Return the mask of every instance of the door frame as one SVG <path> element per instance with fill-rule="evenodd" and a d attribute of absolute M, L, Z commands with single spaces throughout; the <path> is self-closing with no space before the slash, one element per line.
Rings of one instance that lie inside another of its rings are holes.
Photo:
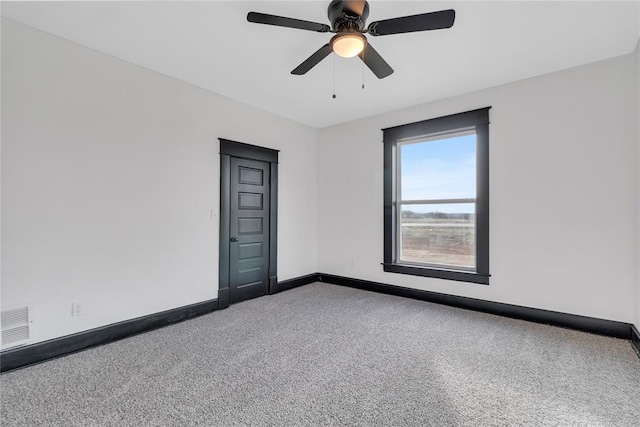
<path fill-rule="evenodd" d="M 277 217 L 278 157 L 279 150 L 276 150 L 219 138 L 220 144 L 220 219 L 219 242 L 219 276 L 218 305 L 219 309 L 227 308 L 230 304 L 230 274 L 229 270 L 230 254 L 230 236 L 229 231 L 230 227 L 231 185 L 231 157 L 242 158 L 270 163 L 270 174 L 269 197 L 270 201 L 269 218 L 269 249 L 268 294 L 272 294 L 278 292 L 277 265 Z"/>

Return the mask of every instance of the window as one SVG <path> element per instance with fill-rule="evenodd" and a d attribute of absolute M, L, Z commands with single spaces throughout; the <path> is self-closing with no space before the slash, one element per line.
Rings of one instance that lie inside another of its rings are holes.
<path fill-rule="evenodd" d="M 384 271 L 485 284 L 489 284 L 489 205 L 488 108 L 472 111 L 400 126 L 384 129 L 384 228 Z"/>

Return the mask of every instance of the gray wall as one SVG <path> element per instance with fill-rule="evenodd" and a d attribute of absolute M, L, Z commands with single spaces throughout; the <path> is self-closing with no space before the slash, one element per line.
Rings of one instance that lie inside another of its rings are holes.
<path fill-rule="evenodd" d="M 636 102 L 636 121 L 638 128 L 638 137 L 637 156 L 638 163 L 636 168 L 637 180 L 637 223 L 640 224 L 640 43 L 639 41 L 634 53 L 636 60 L 635 66 L 636 84 L 636 93 L 637 97 Z M 635 325 L 640 332 L 640 229 L 638 233 L 636 266 L 638 275 L 636 282 L 636 314 Z"/>
<path fill-rule="evenodd" d="M 323 129 L 320 133 L 318 149 L 319 179 L 319 271 L 408 287 L 626 322 L 635 321 L 638 253 L 637 180 L 638 158 L 637 97 L 634 55 L 626 55 L 612 59 Z M 383 157 L 381 129 L 487 106 L 490 106 L 490 241 L 491 285 L 485 286 L 383 272 Z"/>
<path fill-rule="evenodd" d="M 316 131 L 278 116 L 248 106 L 10 21 L 2 20 L 2 307 L 33 303 L 35 315 L 35 342 L 217 297 L 218 279 L 219 159 L 218 137 L 280 149 L 279 248 L 279 274 L 281 280 L 317 271 L 316 238 Z M 80 302 L 84 314 L 78 317 L 71 317 L 71 302 Z"/>

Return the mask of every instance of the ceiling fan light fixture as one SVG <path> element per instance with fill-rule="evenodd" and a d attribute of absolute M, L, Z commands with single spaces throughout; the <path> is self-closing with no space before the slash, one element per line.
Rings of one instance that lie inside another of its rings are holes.
<path fill-rule="evenodd" d="M 249 12 L 246 17 L 249 22 L 297 29 L 322 33 L 335 33 L 330 42 L 326 43 L 294 69 L 290 73 L 294 75 L 304 75 L 332 53 L 347 58 L 358 56 L 369 69 L 380 79 L 390 76 L 394 71 L 368 41 L 364 34 L 373 37 L 444 29 L 451 28 L 454 23 L 456 14 L 454 9 L 450 9 L 405 16 L 371 22 L 367 27 L 366 22 L 369 15 L 369 6 L 367 0 L 331 0 L 327 11 L 330 25 L 293 18 L 254 12 Z"/>
<path fill-rule="evenodd" d="M 332 38 L 331 45 L 333 52 L 342 57 L 347 58 L 352 58 L 362 52 L 366 44 L 366 39 L 362 34 L 356 33 L 347 33 L 345 34 L 339 34 Z"/>

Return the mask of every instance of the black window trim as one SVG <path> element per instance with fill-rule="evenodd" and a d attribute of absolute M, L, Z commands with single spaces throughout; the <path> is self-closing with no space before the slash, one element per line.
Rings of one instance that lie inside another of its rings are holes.
<path fill-rule="evenodd" d="M 384 159 L 384 254 L 383 271 L 388 272 L 476 283 L 489 285 L 489 162 L 489 107 L 483 108 L 408 124 L 383 129 Z M 396 259 L 396 207 L 397 197 L 396 190 L 397 146 L 399 141 L 440 133 L 466 129 L 464 128 L 475 128 L 477 149 L 476 154 L 477 169 L 476 188 L 476 270 L 472 271 L 398 263 Z"/>

